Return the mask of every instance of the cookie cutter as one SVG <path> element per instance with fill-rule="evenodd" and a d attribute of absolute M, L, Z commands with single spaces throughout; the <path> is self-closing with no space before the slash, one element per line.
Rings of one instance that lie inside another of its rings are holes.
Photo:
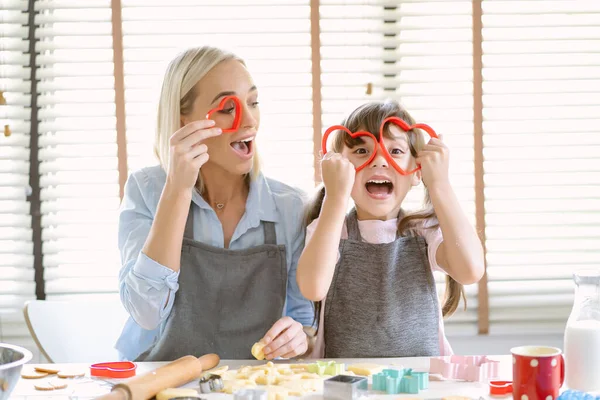
<path fill-rule="evenodd" d="M 489 382 L 490 390 L 490 395 L 495 396 L 502 396 L 511 394 L 512 396 L 513 390 L 512 381 L 491 381 Z"/>
<path fill-rule="evenodd" d="M 135 363 L 128 361 L 124 361 L 122 362 L 109 362 L 92 364 L 90 367 L 90 375 L 98 377 L 121 378 L 126 378 L 131 377 L 135 375 L 137 366 Z"/>
<path fill-rule="evenodd" d="M 385 147 L 384 140 L 383 141 L 384 135 L 383 135 L 386 124 L 391 123 L 399 127 L 406 132 L 416 129 L 420 129 L 424 131 L 432 138 L 438 138 L 437 133 L 427 124 L 420 123 L 409 125 L 402 119 L 397 117 L 389 117 L 384 120 L 380 126 L 380 131 L 379 144 L 384 157 L 396 171 L 402 175 L 409 175 L 421 169 L 420 165 L 410 171 L 406 171 L 398 165 Z"/>
<path fill-rule="evenodd" d="M 217 392 L 223 390 L 224 386 L 221 376 L 212 374 L 202 377 L 199 382 L 201 393 L 208 393 Z"/>
<path fill-rule="evenodd" d="M 428 389 L 429 385 L 429 374 L 426 372 L 413 372 L 412 369 L 386 369 L 379 373 L 372 376 L 372 389 L 378 391 L 383 391 L 389 394 L 398 394 L 402 393 L 417 394 L 422 390 Z"/>
<path fill-rule="evenodd" d="M 452 355 L 454 356 L 434 357 L 430 359 L 430 374 L 438 374 L 447 379 L 462 380 L 474 382 L 485 382 L 498 377 L 499 361 L 491 360 L 484 356 L 464 356 Z"/>
<path fill-rule="evenodd" d="M 600 394 L 592 394 L 577 390 L 571 389 L 567 389 L 562 393 L 558 396 L 556 400 L 600 400 Z"/>
<path fill-rule="evenodd" d="M 228 101 L 233 101 L 235 106 L 235 111 L 234 120 L 231 127 L 222 129 L 222 133 L 228 133 L 235 132 L 238 130 L 241 123 L 242 110 L 242 106 L 241 102 L 239 98 L 235 96 L 225 96 L 220 102 L 218 106 L 208 111 L 205 119 L 212 119 L 212 115 L 216 112 L 223 110 Z"/>
<path fill-rule="evenodd" d="M 368 393 L 368 380 L 364 377 L 345 375 L 338 375 L 324 381 L 323 394 L 324 399 L 329 400 L 355 400 Z"/>
<path fill-rule="evenodd" d="M 375 150 L 366 162 L 355 168 L 356 172 L 358 172 L 363 169 L 371 163 L 375 157 L 377 153 L 377 140 L 373 134 L 367 131 L 362 131 L 352 132 L 345 127 L 341 125 L 335 125 L 328 128 L 325 132 L 322 138 L 321 149 L 323 155 L 327 154 L 327 140 L 331 133 L 338 130 L 343 131 L 347 134 L 353 138 L 364 137 L 368 137 L 372 139 L 374 143 L 374 148 Z"/>
<path fill-rule="evenodd" d="M 432 138 L 438 138 L 437 133 L 429 125 L 421 123 L 410 125 L 400 118 L 396 117 L 388 117 L 381 123 L 379 131 L 379 141 L 371 132 L 363 131 L 352 132 L 342 125 L 335 125 L 328 128 L 322 136 L 321 150 L 324 156 L 328 152 L 327 147 L 327 140 L 331 133 L 335 131 L 342 131 L 353 138 L 364 137 L 368 137 L 372 139 L 374 143 L 373 152 L 366 162 L 355 168 L 357 173 L 371 163 L 376 156 L 377 151 L 381 151 L 384 157 L 387 161 L 396 171 L 402 175 L 409 175 L 421 169 L 420 165 L 410 171 L 406 171 L 400 167 L 389 153 L 384 142 L 384 130 L 387 124 L 391 123 L 399 127 L 404 131 L 408 132 L 414 129 L 420 129 L 426 132 Z"/>
<path fill-rule="evenodd" d="M 268 400 L 268 395 L 267 391 L 258 389 L 243 389 L 236 391 L 233 395 L 235 400 Z"/>
<path fill-rule="evenodd" d="M 342 375 L 345 371 L 345 364 L 341 363 L 337 363 L 334 361 L 316 361 L 316 363 L 309 364 L 307 368 L 307 372 L 317 374 L 321 376 L 326 375 L 334 376 L 338 375 Z"/>

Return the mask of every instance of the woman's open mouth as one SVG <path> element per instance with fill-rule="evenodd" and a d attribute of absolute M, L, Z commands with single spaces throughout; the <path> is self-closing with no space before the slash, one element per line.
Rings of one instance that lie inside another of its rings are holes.
<path fill-rule="evenodd" d="M 234 151 L 237 155 L 244 159 L 249 159 L 252 155 L 253 148 L 253 144 L 254 136 L 243 140 L 230 143 L 230 145 Z"/>

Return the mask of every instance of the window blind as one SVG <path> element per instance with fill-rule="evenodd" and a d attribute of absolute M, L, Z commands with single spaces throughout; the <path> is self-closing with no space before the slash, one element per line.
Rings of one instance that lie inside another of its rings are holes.
<path fill-rule="evenodd" d="M 34 263 L 30 209 L 30 204 L 27 198 L 29 191 L 30 146 L 31 94 L 29 55 L 27 0 L 2 0 L 0 4 L 0 89 L 2 95 L 0 102 L 0 133 L 0 164 L 0 341 L 23 346 L 37 355 L 36 347 L 28 332 L 24 319 L 22 310 L 24 302 L 35 299 Z"/>
<path fill-rule="evenodd" d="M 261 113 L 261 125 L 256 141 L 266 175 L 307 190 L 314 188 L 311 71 L 310 22 L 309 0 L 261 0 L 245 1 L 235 0 L 203 1 L 201 5 L 192 0 L 123 0 L 122 5 L 128 163 L 131 170 L 157 163 L 152 152 L 155 122 L 154 117 L 164 70 L 169 61 L 180 51 L 193 46 L 210 45 L 230 50 L 244 58 L 258 88 Z"/>
<path fill-rule="evenodd" d="M 83 2 L 72 0 L 40 0 L 35 2 L 36 37 L 39 117 L 39 146 L 44 280 L 48 300 L 79 298 L 115 297 L 118 290 L 117 276 L 120 265 L 117 247 L 117 223 L 119 200 L 114 93 L 111 11 L 111 0 L 92 0 Z"/>
<path fill-rule="evenodd" d="M 464 210 L 474 224 L 473 114 L 472 49 L 472 7 L 470 1 L 412 1 L 360 0 L 322 0 L 320 8 L 323 130 L 332 125 L 341 123 L 342 119 L 360 104 L 373 100 L 395 99 L 401 103 L 418 122 L 427 123 L 443 136 L 450 149 L 450 167 L 451 181 Z M 447 334 L 475 334 L 477 330 L 477 284 L 466 287 L 468 298 L 468 310 L 464 312 L 461 305 L 457 313 L 446 321 Z M 424 193 L 422 184 L 410 191 L 402 207 L 409 210 L 420 208 Z M 436 274 L 439 296 L 443 295 L 445 288 L 442 274 Z"/>
<path fill-rule="evenodd" d="M 490 305 L 490 333 L 562 333 L 572 306 L 574 285 L 571 273 L 580 268 L 597 268 L 600 262 L 600 140 L 598 129 L 600 121 L 600 3 L 595 1 L 497 1 L 483 0 L 483 88 L 485 199 Z"/>

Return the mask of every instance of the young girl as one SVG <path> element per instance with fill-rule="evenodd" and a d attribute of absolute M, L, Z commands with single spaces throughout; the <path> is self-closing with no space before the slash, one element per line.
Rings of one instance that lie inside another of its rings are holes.
<path fill-rule="evenodd" d="M 392 122 L 384 125 L 384 145 L 391 159 L 404 171 L 413 171 L 420 164 L 421 169 L 405 176 L 396 171 L 370 137 L 353 138 L 340 130 L 334 140 L 333 150 L 324 155 L 321 165 L 324 185 L 309 212 L 305 246 L 297 267 L 297 281 L 303 296 L 317 303 L 315 317 L 319 322 L 317 341 L 312 356 L 323 358 L 402 357 L 448 355 L 452 352 L 444 334 L 442 317 L 454 313 L 463 294 L 462 285 L 478 282 L 484 273 L 483 251 L 480 240 L 462 210 L 448 180 L 448 150 L 441 139 L 432 138 L 426 145 L 421 134 L 413 130 L 405 132 Z M 352 132 L 369 131 L 379 140 L 380 124 L 389 117 L 398 117 L 410 125 L 415 124 L 410 115 L 395 102 L 372 102 L 359 107 L 341 124 Z M 426 188 L 425 209 L 408 214 L 401 209 L 402 203 L 411 187 L 418 185 L 421 178 Z M 447 273 L 445 304 L 440 309 L 433 273 L 436 269 Z M 356 206 L 346 215 L 350 196 Z M 356 168 L 366 163 L 372 156 L 376 152 L 371 162 L 357 173 Z"/>

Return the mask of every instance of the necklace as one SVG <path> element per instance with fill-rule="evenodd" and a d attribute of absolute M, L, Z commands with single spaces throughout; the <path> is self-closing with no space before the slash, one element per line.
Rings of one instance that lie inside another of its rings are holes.
<path fill-rule="evenodd" d="M 217 209 L 221 210 L 222 209 L 224 208 L 224 204 L 222 203 L 217 203 L 216 205 Z"/>

